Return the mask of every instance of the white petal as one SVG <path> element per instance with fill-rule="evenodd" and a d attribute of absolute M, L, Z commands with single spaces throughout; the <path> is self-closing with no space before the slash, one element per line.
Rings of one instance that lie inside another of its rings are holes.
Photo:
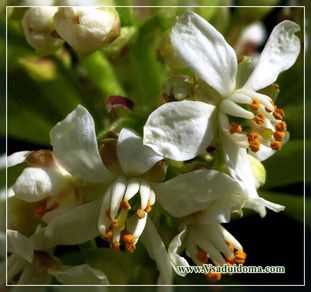
<path fill-rule="evenodd" d="M 100 204 L 100 199 L 74 208 L 69 210 L 67 209 L 63 210 L 59 208 L 49 212 L 49 219 L 48 224 L 44 231 L 46 238 L 43 238 L 39 235 L 34 235 L 33 243 L 38 249 L 51 247 L 57 245 L 71 245 L 83 243 L 96 237 L 99 233 L 97 224 L 98 220 Z M 43 220 L 46 219 L 44 215 Z"/>
<path fill-rule="evenodd" d="M 300 51 L 300 43 L 299 39 L 294 33 L 300 30 L 299 25 L 289 20 L 285 20 L 277 25 L 273 30 L 261 55 L 257 65 L 246 83 L 243 87 L 255 90 L 259 90 L 275 82 L 280 73 L 290 68 L 295 63 Z"/>
<path fill-rule="evenodd" d="M 74 177 L 83 181 L 87 181 L 101 183 L 107 183 L 111 178 L 111 173 L 103 164 L 98 149 L 96 138 L 94 122 L 93 118 L 85 108 L 79 105 L 76 109 L 69 114 L 67 116 L 64 120 L 58 123 L 51 129 L 50 133 L 51 143 L 53 147 L 53 154 L 66 171 L 73 175 Z"/>
<path fill-rule="evenodd" d="M 162 285 L 167 285 L 172 284 L 172 270 L 169 257 L 166 251 L 165 245 L 164 244 L 155 227 L 150 219 L 148 218 L 146 226 L 144 231 L 141 237 L 141 242 L 145 247 L 150 257 L 155 260 L 158 269 L 160 273 L 157 284 Z"/>
<path fill-rule="evenodd" d="M 151 148 L 143 144 L 142 138 L 137 135 L 134 131 L 129 129 L 123 128 L 119 135 L 117 146 L 117 153 L 120 165 L 125 174 L 130 175 L 139 175 L 144 173 L 150 169 L 154 164 L 163 159 L 163 157 L 154 152 Z"/>
<path fill-rule="evenodd" d="M 61 283 L 69 285 L 85 285 L 89 284 L 96 285 L 105 285 L 110 284 L 105 273 L 86 264 L 76 266 L 70 267 L 62 271 L 54 270 L 49 270 L 49 274 L 53 276 Z"/>
<path fill-rule="evenodd" d="M 210 143 L 213 137 L 212 118 L 215 107 L 205 103 L 197 101 L 183 101 L 179 102 L 172 102 L 164 104 L 151 113 L 144 127 L 144 144 L 150 146 L 152 149 L 166 158 L 182 161 L 191 159 L 203 152 Z"/>
<path fill-rule="evenodd" d="M 19 232 L 14 230 L 7 230 L 7 239 L 8 251 L 9 251 L 23 258 L 29 262 L 32 262 L 33 256 L 33 246 L 30 240 L 25 236 Z"/>
<path fill-rule="evenodd" d="M 186 234 L 186 227 L 185 229 L 174 237 L 170 243 L 168 248 L 168 252 L 171 262 L 171 264 L 175 271 L 179 276 L 185 277 L 188 274 L 185 272 L 183 273 L 176 268 L 179 266 L 190 266 L 186 259 L 178 254 L 179 249 L 182 245 L 183 240 Z"/>
<path fill-rule="evenodd" d="M 22 151 L 14 153 L 7 157 L 7 167 L 11 167 L 22 163 L 25 162 L 26 158 L 34 151 Z M 1 164 L 1 169 L 2 167 L 2 162 Z"/>
<path fill-rule="evenodd" d="M 111 215 L 112 219 L 116 218 L 120 207 L 120 204 L 124 196 L 126 190 L 126 186 L 127 182 L 126 178 L 122 176 L 121 176 L 117 178 L 112 187 L 111 204 Z"/>
<path fill-rule="evenodd" d="M 239 117 L 247 119 L 252 119 L 255 117 L 253 113 L 247 110 L 246 110 L 229 99 L 226 99 L 222 101 L 220 105 L 220 108 L 222 112 L 235 117 Z"/>
<path fill-rule="evenodd" d="M 275 212 L 279 212 L 284 210 L 285 208 L 285 206 L 280 205 L 266 200 L 262 198 L 258 198 L 251 200 L 250 204 L 247 204 L 246 207 L 250 206 L 254 206 L 258 208 L 260 208 L 260 206 L 266 207 L 271 210 Z M 265 213 L 261 214 L 260 213 L 261 217 L 263 217 L 267 214 Z"/>
<path fill-rule="evenodd" d="M 243 248 L 241 244 L 234 238 L 232 234 L 227 231 L 223 226 L 222 228 L 222 232 L 226 241 L 232 243 L 235 249 L 239 250 L 243 250 Z"/>
<path fill-rule="evenodd" d="M 206 82 L 216 90 L 223 96 L 227 95 L 235 89 L 235 81 L 237 69 L 237 59 L 234 51 L 219 32 L 203 18 L 192 12 L 189 12 L 180 17 L 174 27 L 171 36 L 172 45 L 185 63 Z"/>
<path fill-rule="evenodd" d="M 144 230 L 147 222 L 147 217 L 148 217 L 146 212 L 144 212 L 144 217 L 140 219 L 135 215 L 127 219 L 127 227 L 128 231 L 132 234 L 136 241 L 137 242 Z"/>
<path fill-rule="evenodd" d="M 241 192 L 240 186 L 230 176 L 214 170 L 198 170 L 186 174 L 180 175 L 163 183 L 155 185 L 154 188 L 158 201 L 165 210 L 175 217 L 182 217 L 198 211 L 203 210 L 211 205 L 212 202 L 228 195 Z"/>
<path fill-rule="evenodd" d="M 13 190 L 17 198 L 24 200 L 28 202 L 35 202 L 40 200 L 48 196 L 54 196 L 60 193 L 60 191 L 64 189 L 68 183 L 67 178 L 57 171 L 52 168 L 48 168 L 26 167 L 22 172 L 18 178 L 13 186 Z"/>

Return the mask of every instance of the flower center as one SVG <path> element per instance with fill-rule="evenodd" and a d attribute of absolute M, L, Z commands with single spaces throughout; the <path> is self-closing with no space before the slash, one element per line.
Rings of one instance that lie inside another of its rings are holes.
<path fill-rule="evenodd" d="M 103 239 L 110 243 L 111 248 L 116 249 L 124 248 L 126 250 L 130 252 L 134 252 L 138 240 L 144 229 L 147 220 L 147 216 L 155 202 L 155 195 L 148 182 L 144 179 L 119 177 L 107 190 L 104 196 L 98 224 Z"/>
<path fill-rule="evenodd" d="M 243 148 L 247 148 L 253 152 L 259 151 L 262 145 L 266 146 L 274 150 L 279 150 L 286 136 L 287 127 L 285 121 L 283 121 L 285 115 L 283 109 L 279 108 L 275 105 L 270 97 L 247 89 L 238 89 L 230 96 L 222 101 L 220 105 L 220 109 L 219 120 L 222 128 L 228 137 L 236 144 Z"/>

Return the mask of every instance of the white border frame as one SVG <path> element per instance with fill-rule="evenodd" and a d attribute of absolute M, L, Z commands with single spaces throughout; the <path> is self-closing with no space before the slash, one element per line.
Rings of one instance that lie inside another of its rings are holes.
<path fill-rule="evenodd" d="M 303 50 L 303 100 L 304 104 L 303 117 L 303 172 L 304 179 L 303 196 L 303 220 L 304 218 L 303 227 L 303 262 L 304 266 L 303 271 L 303 284 L 265 284 L 261 285 L 249 284 L 193 284 L 195 285 L 187 284 L 168 285 L 146 284 L 120 284 L 98 285 L 59 285 L 61 284 L 53 285 L 18 285 L 8 284 L 7 273 L 8 266 L 7 265 L 7 235 L 6 239 L 6 287 L 306 287 L 306 254 L 305 250 L 306 244 L 306 212 L 305 208 L 306 190 L 305 182 L 306 168 L 306 144 L 305 146 L 306 138 L 306 123 L 305 98 L 306 92 L 305 77 L 306 71 L 305 73 L 306 48 L 304 47 Z M 146 6 L 133 6 L 125 5 L 127 6 L 119 5 L 114 6 L 108 5 L 99 5 L 102 7 L 117 7 L 124 8 L 128 7 L 141 8 L 156 8 L 160 7 L 169 8 L 177 7 L 188 8 L 206 8 L 210 7 L 217 8 L 227 7 L 240 8 L 251 8 L 264 7 L 283 8 L 287 7 L 294 8 L 303 8 L 303 33 L 304 45 L 306 40 L 306 5 L 300 6 L 283 6 L 279 5 L 275 6 L 260 5 L 256 6 L 206 6 L 202 5 L 192 6 L 183 5 L 179 6 L 158 6 L 154 5 Z M 8 8 L 13 8 L 17 7 L 19 8 L 38 7 L 40 6 L 14 6 L 6 5 L 6 26 L 5 31 L 6 43 L 5 47 L 6 69 L 5 86 L 6 104 L 6 130 L 5 153 L 7 158 L 7 153 L 8 145 L 7 141 L 8 125 L 7 116 L 8 118 L 8 79 L 7 75 L 8 65 L 8 24 Z M 7 161 L 6 162 L 6 172 L 5 170 L 6 180 L 5 184 L 6 190 L 6 232 L 8 229 L 7 222 L 8 224 L 8 200 Z M 71 6 L 59 6 L 55 5 L 55 7 L 73 7 Z M 51 5 L 40 5 L 41 7 L 46 6 L 53 6 Z M 89 6 L 87 5 L 79 5 L 82 6 Z"/>

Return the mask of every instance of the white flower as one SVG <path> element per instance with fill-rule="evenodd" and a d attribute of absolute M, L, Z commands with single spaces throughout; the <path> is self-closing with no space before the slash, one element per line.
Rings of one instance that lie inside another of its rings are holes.
<path fill-rule="evenodd" d="M 120 22 L 118 14 L 113 8 L 81 7 L 67 7 L 59 8 L 54 18 L 55 27 L 58 34 L 74 48 L 79 54 L 88 54 L 93 52 L 118 37 L 120 32 Z"/>
<path fill-rule="evenodd" d="M 24 15 L 22 20 L 22 24 L 25 35 L 28 43 L 34 48 L 41 54 L 49 54 L 55 51 L 63 45 L 64 41 L 58 37 L 55 33 L 55 29 L 53 20 L 54 16 L 57 11 L 57 7 L 34 7 L 27 10 Z"/>
<path fill-rule="evenodd" d="M 244 84 L 237 84 L 237 59 L 233 49 L 226 42 L 222 35 L 204 19 L 194 13 L 190 12 L 180 17 L 173 29 L 171 37 L 173 46 L 178 54 L 199 77 L 215 90 L 218 95 L 218 100 L 213 105 L 198 101 L 171 102 L 163 105 L 154 111 L 149 117 L 144 128 L 144 144 L 149 146 L 165 157 L 176 160 L 184 160 L 191 159 L 204 151 L 214 138 L 219 136 L 224 153 L 226 162 L 231 175 L 240 182 L 249 198 L 246 206 L 256 209 L 262 216 L 266 215 L 264 206 L 277 211 L 283 210 L 282 206 L 268 202 L 258 197 L 255 181 L 247 154 L 247 150 L 260 159 L 266 159 L 281 147 L 282 140 L 286 138 L 286 124 L 283 120 L 284 111 L 276 107 L 268 96 L 255 92 L 273 83 L 281 72 L 286 70 L 293 65 L 300 51 L 300 42 L 294 33 L 300 29 L 296 23 L 289 21 L 284 21 L 276 26 L 272 32 L 268 41 L 254 70 Z M 220 129 L 219 133 L 213 134 L 217 124 Z"/>
<path fill-rule="evenodd" d="M 177 267 L 188 267 L 190 266 L 186 258 L 180 255 L 185 251 L 187 256 L 191 258 L 194 263 L 198 266 L 202 266 L 204 264 L 209 264 L 217 266 L 239 264 L 244 264 L 246 256 L 240 243 L 220 224 L 204 224 L 197 222 L 189 225 L 182 230 L 179 234 L 174 237 L 169 246 L 168 250 L 172 266 L 177 274 L 181 276 L 186 276 L 187 274 L 184 270 Z M 209 272 L 207 274 L 207 278 L 212 281 L 219 280 L 222 274 L 216 274 Z"/>
<path fill-rule="evenodd" d="M 39 250 L 38 246 L 42 240 L 42 233 L 36 233 L 28 238 L 17 231 L 13 230 L 7 230 L 8 250 L 11 254 L 8 258 L 8 272 L 7 277 L 9 282 L 14 280 L 13 279 L 20 273 L 17 285 L 50 284 L 53 276 L 60 282 L 64 284 L 109 284 L 109 281 L 104 273 L 85 264 L 77 266 L 64 268 L 59 260 L 51 255 L 46 251 L 48 247 L 43 245 Z"/>

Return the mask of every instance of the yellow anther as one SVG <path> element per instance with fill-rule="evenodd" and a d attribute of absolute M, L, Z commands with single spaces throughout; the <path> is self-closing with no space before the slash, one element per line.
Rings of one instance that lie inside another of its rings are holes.
<path fill-rule="evenodd" d="M 145 217 L 145 213 L 144 210 L 140 209 L 137 209 L 136 214 L 140 219 L 144 218 Z"/>
<path fill-rule="evenodd" d="M 235 263 L 240 264 L 244 264 L 246 259 L 246 255 L 247 256 L 245 252 L 240 250 L 238 250 L 234 253 L 235 259 L 234 257 Z"/>
<path fill-rule="evenodd" d="M 251 108 L 256 111 L 259 109 L 260 103 L 259 104 L 258 100 L 254 99 L 252 101 Z"/>
<path fill-rule="evenodd" d="M 264 115 L 259 113 L 259 114 L 256 115 L 254 119 L 256 123 L 260 125 L 264 124 L 265 119 Z"/>
<path fill-rule="evenodd" d="M 150 206 L 150 201 L 148 200 L 146 208 L 143 210 L 147 213 L 150 213 L 152 209 L 151 204 Z"/>
<path fill-rule="evenodd" d="M 208 261 L 208 256 L 206 252 L 200 248 L 197 248 L 197 252 L 196 256 L 199 261 L 203 263 L 207 263 Z"/>
<path fill-rule="evenodd" d="M 284 121 L 277 123 L 275 127 L 277 131 L 286 131 L 287 129 L 287 125 L 285 121 Z"/>
<path fill-rule="evenodd" d="M 111 244 L 111 248 L 115 250 L 119 250 L 120 248 L 120 242 L 119 241 L 115 241 Z"/>
<path fill-rule="evenodd" d="M 230 134 L 241 133 L 242 131 L 243 130 L 241 125 L 237 123 L 232 123 L 230 124 L 230 128 L 229 130 Z"/>
<path fill-rule="evenodd" d="M 283 119 L 285 115 L 284 110 L 280 108 L 276 108 L 274 112 L 273 111 L 273 115 L 276 119 L 281 120 Z"/>
<path fill-rule="evenodd" d="M 208 272 L 206 276 L 208 281 L 211 282 L 215 283 L 216 282 L 220 280 L 221 278 L 221 273 L 217 272 Z"/>
<path fill-rule="evenodd" d="M 113 219 L 111 225 L 112 228 L 118 228 L 119 224 L 119 223 L 118 219 Z"/>
<path fill-rule="evenodd" d="M 285 135 L 285 132 L 281 131 L 277 131 L 273 133 L 273 136 L 276 141 L 282 141 Z"/>
<path fill-rule="evenodd" d="M 128 200 L 122 200 L 121 204 L 120 202 L 120 206 L 123 210 L 124 209 L 130 210 L 131 209 L 131 205 L 129 204 Z"/>
<path fill-rule="evenodd" d="M 281 142 L 279 141 L 272 141 L 270 145 L 271 149 L 276 150 L 280 150 L 281 148 Z"/>

